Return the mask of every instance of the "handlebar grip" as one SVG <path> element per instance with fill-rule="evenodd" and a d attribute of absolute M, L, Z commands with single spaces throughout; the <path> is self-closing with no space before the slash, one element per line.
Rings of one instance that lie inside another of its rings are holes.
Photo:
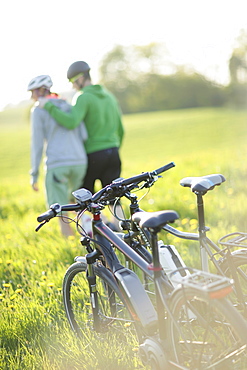
<path fill-rule="evenodd" d="M 49 210 L 38 216 L 37 219 L 38 222 L 47 221 L 57 216 L 57 214 L 63 211 L 67 212 L 68 211 L 78 211 L 83 209 L 83 206 L 80 204 L 73 204 L 61 205 L 57 203 L 56 203 L 52 205 L 51 205 Z"/>
<path fill-rule="evenodd" d="M 129 185 L 135 183 L 141 183 L 139 182 L 144 181 L 148 179 L 150 175 L 150 173 L 149 172 L 145 172 L 139 175 L 134 176 L 130 178 L 126 179 L 120 181 L 121 185 Z"/>
<path fill-rule="evenodd" d="M 56 216 L 57 213 L 52 209 L 49 209 L 49 210 L 38 216 L 37 219 L 38 222 L 47 221 Z"/>
<path fill-rule="evenodd" d="M 48 221 L 56 216 L 62 210 L 62 206 L 60 204 L 56 203 L 51 205 L 49 210 L 42 214 L 37 217 L 37 221 L 40 222 L 44 221 Z"/>
<path fill-rule="evenodd" d="M 167 165 L 163 166 L 156 170 L 151 173 L 154 174 L 158 175 L 174 167 L 175 167 L 175 163 L 173 162 L 168 163 Z"/>
<path fill-rule="evenodd" d="M 150 172 L 146 172 L 128 179 L 122 180 L 121 183 L 123 185 L 128 185 L 136 182 L 137 183 L 147 180 L 150 176 L 150 175 L 152 176 L 157 175 L 170 169 L 176 166 L 174 162 L 171 162 L 167 164 L 154 171 Z"/>

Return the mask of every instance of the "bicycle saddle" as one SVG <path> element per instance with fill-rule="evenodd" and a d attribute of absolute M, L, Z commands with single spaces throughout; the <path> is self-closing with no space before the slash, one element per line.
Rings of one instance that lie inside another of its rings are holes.
<path fill-rule="evenodd" d="M 176 211 L 170 210 L 165 210 L 167 211 L 147 212 L 137 212 L 132 215 L 132 220 L 137 223 L 140 227 L 151 228 L 160 228 L 164 226 L 168 223 L 172 223 L 173 222 L 180 217 L 178 215 Z"/>
<path fill-rule="evenodd" d="M 190 187 L 192 192 L 206 193 L 209 190 L 213 190 L 215 186 L 218 186 L 226 180 L 224 176 L 220 174 L 213 174 L 209 175 L 200 177 L 188 177 L 184 178 L 180 181 L 180 185 L 186 187 Z"/>

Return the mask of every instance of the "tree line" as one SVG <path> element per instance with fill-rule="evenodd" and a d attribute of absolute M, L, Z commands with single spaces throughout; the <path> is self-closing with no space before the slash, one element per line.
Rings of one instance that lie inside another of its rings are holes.
<path fill-rule="evenodd" d="M 116 96 L 120 104 L 123 113 L 129 113 L 198 107 L 212 107 L 229 106 L 240 108 L 247 108 L 247 32 L 242 32 L 239 38 L 237 47 L 233 51 L 229 63 L 229 69 L 230 81 L 228 86 L 219 85 L 200 74 L 185 67 L 178 67 L 169 61 L 167 50 L 163 44 L 154 43 L 143 46 L 125 46 L 117 45 L 102 59 L 99 71 L 100 73 L 100 82 Z"/>

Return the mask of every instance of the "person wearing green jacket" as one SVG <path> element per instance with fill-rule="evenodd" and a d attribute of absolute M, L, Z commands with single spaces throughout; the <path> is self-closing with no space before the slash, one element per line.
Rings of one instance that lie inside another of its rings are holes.
<path fill-rule="evenodd" d="M 121 162 L 119 153 L 119 149 L 122 143 L 124 132 L 120 109 L 114 96 L 101 85 L 93 85 L 91 81 L 89 65 L 85 62 L 81 61 L 77 61 L 70 66 L 67 72 L 67 77 L 77 91 L 73 99 L 71 111 L 64 112 L 50 100 L 43 98 L 39 100 L 40 108 L 44 108 L 59 124 L 69 129 L 73 129 L 78 126 L 84 120 L 88 134 L 88 138 L 84 143 L 88 158 L 88 169 L 82 186 L 94 193 L 95 191 L 95 181 L 99 179 L 103 187 L 110 183 L 120 176 L 121 168 Z"/>

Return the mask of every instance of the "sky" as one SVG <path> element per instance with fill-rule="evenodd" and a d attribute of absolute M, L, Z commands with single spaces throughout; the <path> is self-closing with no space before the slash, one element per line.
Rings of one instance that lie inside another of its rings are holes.
<path fill-rule="evenodd" d="M 93 83 L 98 83 L 98 68 L 103 57 L 117 45 L 147 45 L 152 42 L 164 43 L 172 61 L 178 65 L 187 65 L 193 67 L 196 71 L 221 84 L 229 83 L 228 62 L 241 30 L 247 30 L 247 0 L 241 0 L 129 0 L 59 0 L 45 0 L 41 1 L 29 0 L 10 0 L 1 2 L 0 9 L 1 81 L 0 110 L 8 104 L 15 104 L 30 98 L 30 93 L 26 92 L 29 81 L 34 77 L 41 74 L 49 74 L 53 81 L 53 91 L 60 92 L 71 90 L 71 86 L 66 78 L 67 69 L 74 61 L 83 60 L 90 64 Z"/>

